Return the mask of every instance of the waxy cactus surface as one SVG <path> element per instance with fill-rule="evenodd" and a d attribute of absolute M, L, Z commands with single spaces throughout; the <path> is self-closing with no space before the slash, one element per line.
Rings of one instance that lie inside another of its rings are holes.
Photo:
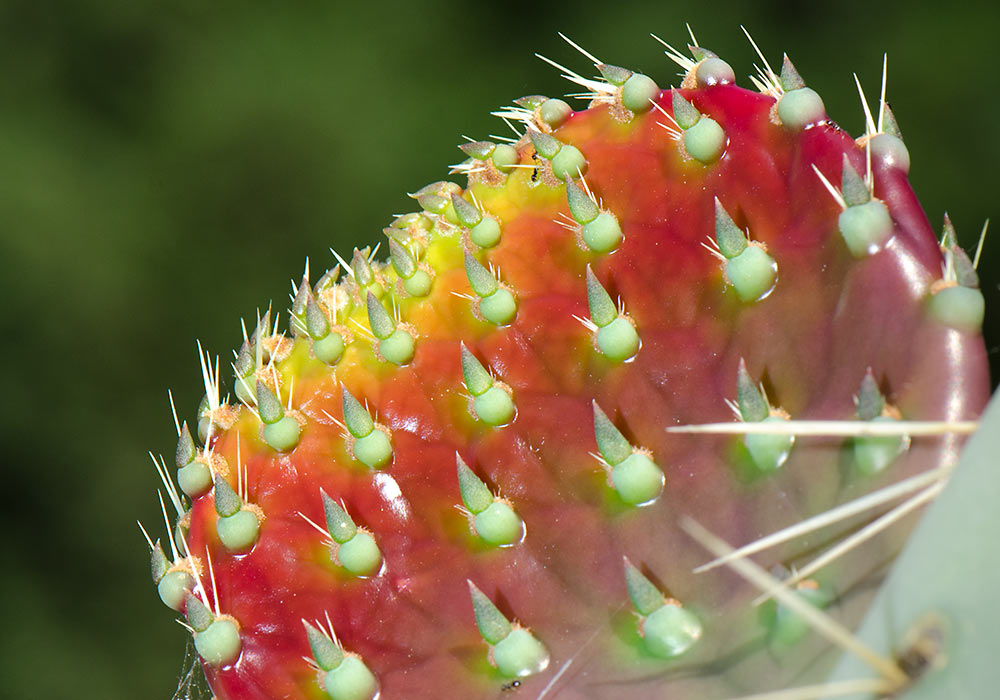
<path fill-rule="evenodd" d="M 780 72 L 764 65 L 753 90 L 738 86 L 733 68 L 696 44 L 689 57 L 667 50 L 684 74 L 677 89 L 587 55 L 600 77 L 567 76 L 589 94 L 589 106 L 576 112 L 563 100 L 529 95 L 500 113 L 517 127 L 519 139 L 463 143 L 466 160 L 451 170 L 462 182 L 440 181 L 414 191 L 415 210 L 385 228 L 387 256 L 361 249 L 312 280 L 307 269 L 283 324 L 274 310 L 264 313 L 235 355 L 231 398 L 221 401 L 218 363 L 202 357 L 207 394 L 195 420 L 178 426 L 175 487 L 167 485 L 179 518 L 153 547 L 153 576 L 163 602 L 186 617 L 213 693 L 219 700 L 488 698 L 515 692 L 529 698 L 725 698 L 823 680 L 840 650 L 790 609 L 724 566 L 700 567 L 712 559 L 711 536 L 738 547 L 872 493 L 874 500 L 753 555 L 759 565 L 786 582 L 791 595 L 849 627 L 857 624 L 913 521 L 893 524 L 814 571 L 808 565 L 906 498 L 938 487 L 989 392 L 975 268 L 948 223 L 939 242 L 907 182 L 910 157 L 888 106 L 880 102 L 857 141 L 828 120 L 822 100 L 786 58 Z"/>

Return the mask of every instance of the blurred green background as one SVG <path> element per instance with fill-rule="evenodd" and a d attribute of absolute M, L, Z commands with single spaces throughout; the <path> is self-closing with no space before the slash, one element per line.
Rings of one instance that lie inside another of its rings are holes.
<path fill-rule="evenodd" d="M 414 208 L 404 193 L 446 176 L 463 133 L 479 139 L 506 128 L 488 112 L 525 93 L 563 94 L 571 88 L 531 54 L 536 50 L 590 75 L 588 64 L 555 35 L 561 30 L 606 61 L 644 70 L 666 86 L 677 72 L 648 32 L 681 47 L 690 21 L 701 43 L 721 54 L 745 77 L 755 58 L 738 25 L 745 23 L 775 66 L 785 49 L 841 125 L 858 135 L 864 124 L 851 75 L 856 70 L 873 99 L 877 94 L 883 50 L 889 52 L 889 96 L 914 159 L 911 179 L 935 226 L 947 207 L 969 249 L 986 217 L 1000 218 L 1000 106 L 1000 6 L 996 3 L 906 4 L 903 12 L 879 3 L 706 2 L 702 3 L 478 4 L 440 3 L 204 2 L 3 0 L 0 4 L 0 314 L 5 337 L 0 376 L 5 485 L 0 588 L 4 620 L 0 641 L 1 697 L 32 699 L 169 699 L 182 664 L 185 634 L 155 596 L 136 519 L 161 534 L 149 450 L 171 456 L 175 440 L 166 392 L 172 388 L 183 418 L 191 418 L 202 393 L 194 338 L 226 362 L 240 337 L 239 320 L 272 300 L 280 310 L 307 254 L 316 270 L 332 264 L 331 245 L 348 254 L 353 243 L 375 242 L 391 216 Z M 996 358 L 1000 241 L 993 234 L 980 269 L 989 304 L 988 343 Z"/>

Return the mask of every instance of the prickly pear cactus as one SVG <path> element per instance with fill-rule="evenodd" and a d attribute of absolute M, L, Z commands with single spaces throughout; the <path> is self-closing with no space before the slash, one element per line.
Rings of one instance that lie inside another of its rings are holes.
<path fill-rule="evenodd" d="M 412 193 L 415 209 L 385 228 L 387 260 L 366 248 L 296 288 L 286 323 L 265 312 L 234 355 L 231 394 L 221 401 L 219 364 L 203 354 L 206 397 L 191 423 L 179 423 L 175 467 L 160 470 L 178 518 L 151 547 L 153 580 L 164 603 L 184 617 L 214 696 L 222 700 L 407 698 L 716 698 L 821 682 L 845 644 L 838 635 L 857 624 L 914 520 L 905 516 L 937 495 L 989 393 L 976 272 L 947 221 L 938 241 L 907 182 L 910 158 L 884 97 L 859 140 L 839 129 L 787 58 L 776 73 L 764 59 L 753 90 L 738 86 L 729 64 L 693 42 L 690 58 L 667 47 L 684 72 L 677 89 L 585 54 L 601 77 L 585 78 L 558 65 L 585 93 L 589 106 L 577 112 L 562 100 L 529 95 L 498 114 L 517 128 L 515 139 L 463 143 L 466 160 L 451 170 L 467 183 L 435 182 Z M 907 669 L 888 659 L 884 691 L 907 686 Z"/>

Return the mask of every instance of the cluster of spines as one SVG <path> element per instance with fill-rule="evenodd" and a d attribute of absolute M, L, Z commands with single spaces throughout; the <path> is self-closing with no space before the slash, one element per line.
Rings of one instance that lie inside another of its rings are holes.
<path fill-rule="evenodd" d="M 192 560 L 186 557 L 172 562 L 165 553 L 158 539 L 151 548 L 151 576 L 157 587 L 157 592 L 163 603 L 175 611 L 182 612 L 187 594 L 194 588 L 195 580 L 192 570 Z"/>
<path fill-rule="evenodd" d="M 771 406 L 761 385 L 755 384 L 746 368 L 745 362 L 741 359 L 738 372 L 736 412 L 739 419 L 749 423 L 786 421 L 790 418 L 782 409 Z M 772 434 L 764 433 L 751 433 L 744 436 L 744 444 L 755 467 L 762 472 L 773 472 L 783 465 L 787 459 L 794 443 L 794 435 L 777 432 Z"/>
<path fill-rule="evenodd" d="M 215 480 L 214 503 L 218 518 L 216 522 L 216 530 L 220 541 L 227 550 L 233 553 L 240 553 L 249 551 L 257 541 L 260 535 L 261 519 L 260 509 L 246 503 L 238 491 L 233 489 L 221 474 L 217 474 Z"/>
<path fill-rule="evenodd" d="M 978 332 L 982 325 L 985 311 L 985 300 L 979 288 L 979 281 L 976 266 L 986 230 L 984 225 L 975 260 L 971 260 L 962 248 L 958 246 L 956 233 L 949 217 L 945 215 L 941 242 L 940 246 L 944 261 L 941 279 L 932 286 L 928 305 L 928 309 L 932 316 L 944 324 L 966 332 Z"/>
<path fill-rule="evenodd" d="M 213 471 L 217 473 L 221 470 L 217 464 L 214 469 L 209 465 L 210 454 L 201 453 L 196 447 L 186 421 L 182 425 L 176 450 L 177 482 L 181 490 L 191 499 L 197 498 L 208 492 L 214 485 Z"/>
<path fill-rule="evenodd" d="M 332 626 L 328 621 L 328 631 L 319 624 L 314 625 L 302 620 L 312 655 L 312 660 L 318 672 L 318 682 L 332 700 L 370 700 L 378 694 L 378 683 L 376 677 L 364 662 L 358 655 L 345 651 L 335 636 Z"/>
<path fill-rule="evenodd" d="M 862 178 L 853 167 L 845 153 L 843 161 L 840 189 L 833 187 L 828 180 L 814 164 L 814 170 L 840 206 L 842 211 L 838 218 L 838 228 L 851 254 L 858 258 L 874 254 L 886 246 L 893 234 L 893 222 L 885 203 L 874 197 L 874 181 L 869 174 Z"/>
<path fill-rule="evenodd" d="M 527 629 L 516 623 L 511 623 L 488 597 L 471 581 L 468 582 L 477 627 L 482 638 L 489 646 L 489 659 L 502 675 L 509 677 L 523 677 L 537 673 L 545 669 L 549 662 L 549 654 L 545 646 Z"/>
<path fill-rule="evenodd" d="M 872 475 L 882 472 L 903 452 L 909 447 L 910 439 L 905 435 L 889 435 L 885 436 L 861 436 L 854 438 L 852 448 L 855 465 L 861 474 Z M 886 401 L 878 386 L 877 381 L 869 368 L 864 377 L 855 400 L 858 420 L 866 421 L 891 422 L 900 420 L 899 410 Z"/>
<path fill-rule="evenodd" d="M 382 554 L 371 532 L 357 526 L 344 507 L 321 490 L 321 494 L 327 530 L 324 534 L 328 536 L 331 542 L 331 559 L 354 576 L 365 577 L 377 574 L 383 562 Z"/>
<path fill-rule="evenodd" d="M 436 226 L 459 228 L 465 244 L 464 263 L 476 317 L 495 326 L 509 325 L 517 313 L 517 295 L 480 256 L 502 243 L 501 221 L 464 197 L 463 189 L 452 183 L 434 183 L 413 194 L 424 212 L 401 217 L 387 230 L 396 294 L 388 284 L 388 265 L 373 265 L 370 253 L 356 249 L 347 269 L 350 277 L 338 284 L 339 266 L 329 272 L 311 290 L 307 274 L 295 295 L 291 311 L 291 334 L 308 339 L 316 359 L 335 367 L 356 337 L 339 320 L 351 318 L 354 307 L 364 309 L 376 359 L 402 367 L 413 359 L 418 333 L 384 305 L 385 299 L 426 297 L 437 273 L 420 255 Z M 528 142 L 547 169 L 549 185 L 565 184 L 568 212 L 582 248 L 598 255 L 614 252 L 625 238 L 619 216 L 600 205 L 586 186 L 587 159 L 577 147 L 562 142 L 551 133 L 573 113 L 564 101 L 533 96 L 519 101 Z M 267 368 L 280 359 L 283 336 L 270 332 L 267 314 L 237 354 L 234 365 L 237 398 L 257 410 L 263 441 L 278 453 L 295 450 L 303 425 L 282 406 L 277 375 L 267 382 Z M 231 552 L 248 551 L 259 537 L 262 514 L 231 485 L 208 451 L 200 453 L 184 423 L 177 448 L 178 482 L 192 500 L 214 490 L 219 540 Z M 213 611 L 193 592 L 198 574 L 189 560 L 171 563 L 157 542 L 152 555 L 153 577 L 167 606 L 186 612 L 199 652 L 211 665 L 227 665 L 239 654 L 239 623 Z M 647 648 L 655 655 L 672 657 L 685 652 L 702 634 L 697 617 L 663 594 L 626 558 L 625 580 Z M 612 488 L 627 505 L 640 506 L 657 499 L 664 486 L 663 472 L 648 452 L 632 446 L 595 402 L 593 406 L 595 439 Z M 845 155 L 839 191 L 817 171 L 843 209 L 838 225 L 850 252 L 859 258 L 875 253 L 890 240 L 893 224 L 885 205 L 874 196 L 872 176 L 860 177 Z M 777 281 L 777 264 L 763 245 L 751 240 L 716 198 L 714 247 L 723 263 L 724 277 L 744 303 L 765 298 Z M 542 670 L 549 660 L 543 644 L 526 628 L 511 623 L 470 580 L 473 610 L 492 662 L 505 675 L 519 677 Z M 928 302 L 931 314 L 943 323 L 964 330 L 977 330 L 983 317 L 974 266 L 958 246 L 948 220 L 941 246 L 946 261 L 941 283 L 933 289 Z M 511 503 L 496 494 L 456 455 L 458 488 L 474 534 L 492 546 L 512 546 L 525 537 L 524 525 Z M 641 348 L 636 324 L 611 297 L 589 264 L 586 269 L 586 292 L 596 349 L 613 362 L 629 361 Z M 303 623 L 326 690 L 334 700 L 373 697 L 377 682 L 359 657 L 344 653 L 333 634 Z M 371 576 L 383 563 L 373 534 L 356 526 L 344 507 L 321 492 L 334 561 L 356 576 Z M 775 119 L 788 129 L 803 129 L 826 118 L 821 98 L 804 83 L 786 56 L 779 78 L 768 67 L 764 90 L 776 96 Z M 345 387 L 342 394 L 343 418 L 349 454 L 370 469 L 386 468 L 393 456 L 391 435 Z M 472 396 L 470 412 L 487 425 L 501 427 L 514 419 L 513 394 L 462 344 L 461 361 L 465 387 Z M 721 158 L 728 141 L 723 127 L 674 90 L 671 119 L 680 130 L 684 152 L 706 166 Z M 594 88 L 594 102 L 620 106 L 616 116 L 624 121 L 653 107 L 661 91 L 649 77 L 595 61 L 608 87 Z M 504 176 L 518 166 L 522 156 L 514 146 L 481 141 L 461 147 L 471 160 L 462 170 Z M 744 422 L 786 421 L 788 416 L 770 405 L 741 362 L 738 374 L 736 409 Z M 743 443 L 760 472 L 775 471 L 786 460 L 795 438 L 788 432 L 746 434 Z M 855 456 L 862 473 L 878 473 L 907 447 L 908 439 L 902 436 L 854 439 Z M 883 106 L 887 126 L 869 130 L 864 145 L 896 167 L 907 169 L 910 161 L 890 111 Z M 701 47 L 691 47 L 697 61 L 690 64 L 685 88 L 733 83 L 730 66 Z M 865 421 L 897 419 L 868 372 L 857 398 L 858 418 Z M 200 411 L 200 437 L 208 444 L 216 404 Z"/>
<path fill-rule="evenodd" d="M 665 476 L 648 451 L 631 445 L 602 410 L 595 400 L 593 407 L 594 432 L 600 461 L 607 469 L 609 483 L 625 503 L 632 505 L 646 505 L 653 502 L 660 494 L 664 488 Z"/>
<path fill-rule="evenodd" d="M 216 614 L 196 595 L 188 594 L 185 606 L 185 612 L 189 625 L 193 632 L 195 648 L 203 659 L 212 665 L 221 666 L 232 664 L 239 658 L 242 646 L 238 623 L 230 617 Z"/>
<path fill-rule="evenodd" d="M 498 546 L 510 546 L 522 540 L 525 534 L 524 523 L 514 510 L 509 501 L 493 494 L 483 481 L 477 476 L 458 454 L 456 456 L 458 482 L 462 502 L 468 514 L 471 531 L 489 545 Z"/>
<path fill-rule="evenodd" d="M 343 424 L 348 432 L 347 440 L 349 452 L 359 462 L 372 469 L 382 469 L 391 462 L 393 454 L 390 431 L 385 427 L 376 423 L 369 412 L 345 386 L 342 393 Z"/>
<path fill-rule="evenodd" d="M 697 616 L 674 599 L 666 596 L 629 560 L 624 558 L 625 580 L 629 596 L 638 617 L 638 629 L 646 647 L 653 655 L 663 658 L 673 658 L 684 654 L 700 639 L 703 629 L 702 624 Z"/>
<path fill-rule="evenodd" d="M 473 310 L 476 317 L 488 323 L 498 326 L 510 325 L 517 313 L 517 299 L 510 287 L 499 280 L 495 271 L 480 262 L 472 253 L 465 251 L 465 268 L 470 286 L 475 296 Z"/>
<path fill-rule="evenodd" d="M 594 344 L 597 350 L 610 360 L 616 362 L 626 361 L 634 357 L 640 348 L 640 340 L 634 321 L 630 318 L 621 305 L 616 305 L 610 295 L 594 273 L 589 264 L 586 269 L 586 282 L 589 313 L 589 319 L 581 321 L 594 333 Z"/>
<path fill-rule="evenodd" d="M 610 253 L 617 249 L 623 240 L 621 225 L 616 215 L 612 212 L 599 206 L 590 192 L 586 192 L 568 175 L 564 178 L 569 212 L 576 226 L 572 227 L 584 249 L 600 254 Z"/>
<path fill-rule="evenodd" d="M 490 426 L 502 426 L 512 421 L 516 411 L 511 389 L 505 384 L 499 381 L 484 367 L 470 350 L 462 342 L 461 347 L 461 358 L 462 372 L 466 388 L 472 396 L 470 410 L 473 416 Z"/>
<path fill-rule="evenodd" d="M 704 165 L 712 164 L 721 158 L 728 142 L 724 129 L 715 119 L 700 113 L 694 105 L 683 97 L 680 92 L 674 92 L 671 118 L 673 122 L 682 132 L 681 137 L 685 153 Z"/>
<path fill-rule="evenodd" d="M 722 263 L 726 282 L 732 286 L 741 300 L 745 302 L 759 301 L 764 298 L 773 290 L 776 283 L 778 268 L 776 261 L 767 253 L 766 246 L 756 241 L 752 241 L 747 233 L 739 229 L 717 197 L 715 203 L 715 237 L 709 250 L 716 253 Z"/>
<path fill-rule="evenodd" d="M 821 98 L 813 89 L 808 87 L 786 54 L 783 59 L 780 75 L 777 80 L 781 90 L 781 96 L 777 99 L 775 112 L 780 122 L 788 128 L 801 129 L 818 123 L 825 119 L 826 115 L 825 106 Z"/>

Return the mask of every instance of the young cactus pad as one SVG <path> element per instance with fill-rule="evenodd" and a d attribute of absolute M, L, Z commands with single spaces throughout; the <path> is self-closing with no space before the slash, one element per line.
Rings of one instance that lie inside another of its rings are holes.
<path fill-rule="evenodd" d="M 592 57 L 595 79 L 564 70 L 590 102 L 575 112 L 562 100 L 530 95 L 500 112 L 522 134 L 512 142 L 477 141 L 460 146 L 468 159 L 452 170 L 466 182 L 435 182 L 412 193 L 417 209 L 384 228 L 390 254 L 384 262 L 365 248 L 297 290 L 285 332 L 266 314 L 236 354 L 234 394 L 221 401 L 217 371 L 204 361 L 207 397 L 197 415 L 199 445 L 185 426 L 176 454 L 183 492 L 167 486 L 181 516 L 153 551 L 153 575 L 168 605 L 187 615 L 211 690 L 219 700 L 489 698 L 511 689 L 529 698 L 721 698 L 822 681 L 841 649 L 798 618 L 803 603 L 848 627 L 856 625 L 912 525 L 912 518 L 882 529 L 867 526 L 920 488 L 938 487 L 989 390 L 976 272 L 948 229 L 940 245 L 906 180 L 910 158 L 884 103 L 857 141 L 828 119 L 821 99 L 786 59 L 779 75 L 765 65 L 752 90 L 736 85 L 732 67 L 708 50 L 693 45 L 691 58 L 667 51 L 686 73 L 677 89 Z M 705 564 L 721 551 L 709 541 L 738 547 L 841 506 L 840 514 L 753 553 L 756 568 L 777 573 L 788 592 L 758 610 L 760 589 L 726 566 Z"/>

